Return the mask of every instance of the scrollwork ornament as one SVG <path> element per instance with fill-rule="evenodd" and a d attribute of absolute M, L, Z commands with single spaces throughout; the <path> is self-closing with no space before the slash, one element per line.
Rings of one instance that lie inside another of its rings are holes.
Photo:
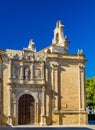
<path fill-rule="evenodd" d="M 81 71 L 84 71 L 85 67 L 85 65 L 83 64 L 79 64 L 79 67 Z"/>
<path fill-rule="evenodd" d="M 53 62 L 51 65 L 51 68 L 55 70 L 58 69 L 59 65 L 57 62 Z"/>

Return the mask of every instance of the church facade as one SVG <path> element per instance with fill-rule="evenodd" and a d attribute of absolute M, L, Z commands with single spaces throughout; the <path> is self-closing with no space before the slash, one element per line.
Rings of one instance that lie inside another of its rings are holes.
<path fill-rule="evenodd" d="M 27 48 L 23 48 L 23 50 L 12 50 L 8 49 L 5 51 L 1 50 L 0 53 L 0 91 L 0 124 L 3 125 L 41 125 L 82 125 L 87 124 L 87 117 L 85 101 L 85 57 L 82 50 L 78 50 L 78 54 L 68 54 L 68 39 L 64 35 L 64 27 L 60 21 L 58 21 L 55 28 L 54 33 L 54 37 L 50 46 L 38 52 L 35 51 L 35 44 L 31 39 Z"/>

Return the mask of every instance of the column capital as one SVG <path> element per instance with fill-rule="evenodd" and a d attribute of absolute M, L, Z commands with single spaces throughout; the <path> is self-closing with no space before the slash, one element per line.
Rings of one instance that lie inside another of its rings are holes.
<path fill-rule="evenodd" d="M 57 70 L 59 66 L 59 63 L 57 62 L 52 62 L 51 65 L 50 65 L 53 70 Z"/>
<path fill-rule="evenodd" d="M 46 88 L 44 84 L 42 87 L 42 91 L 46 91 Z"/>

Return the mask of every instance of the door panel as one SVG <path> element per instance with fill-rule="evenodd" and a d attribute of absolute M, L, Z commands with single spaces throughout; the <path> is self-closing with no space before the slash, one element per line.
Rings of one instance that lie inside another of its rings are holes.
<path fill-rule="evenodd" d="M 18 109 L 18 123 L 22 125 L 25 124 L 34 124 L 34 98 L 30 95 L 26 94 L 22 96 L 21 96 L 19 100 Z"/>

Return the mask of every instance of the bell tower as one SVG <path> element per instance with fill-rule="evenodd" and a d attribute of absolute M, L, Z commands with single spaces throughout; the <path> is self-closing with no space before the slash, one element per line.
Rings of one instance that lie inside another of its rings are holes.
<path fill-rule="evenodd" d="M 56 23 L 56 28 L 54 30 L 54 37 L 52 43 L 52 44 L 56 44 L 64 42 L 65 38 L 64 37 L 64 24 L 63 26 L 61 21 L 61 20 Z"/>
<path fill-rule="evenodd" d="M 54 30 L 54 37 L 52 41 L 53 48 L 53 52 L 56 52 L 57 51 L 57 53 L 67 53 L 68 51 L 68 43 L 69 43 L 67 38 L 68 37 L 64 36 L 64 24 L 63 26 L 61 20 L 59 20 L 58 22 L 57 20 L 56 26 Z M 56 47 L 56 51 L 55 50 Z M 58 52 L 58 50 L 59 50 L 59 51 Z"/>

